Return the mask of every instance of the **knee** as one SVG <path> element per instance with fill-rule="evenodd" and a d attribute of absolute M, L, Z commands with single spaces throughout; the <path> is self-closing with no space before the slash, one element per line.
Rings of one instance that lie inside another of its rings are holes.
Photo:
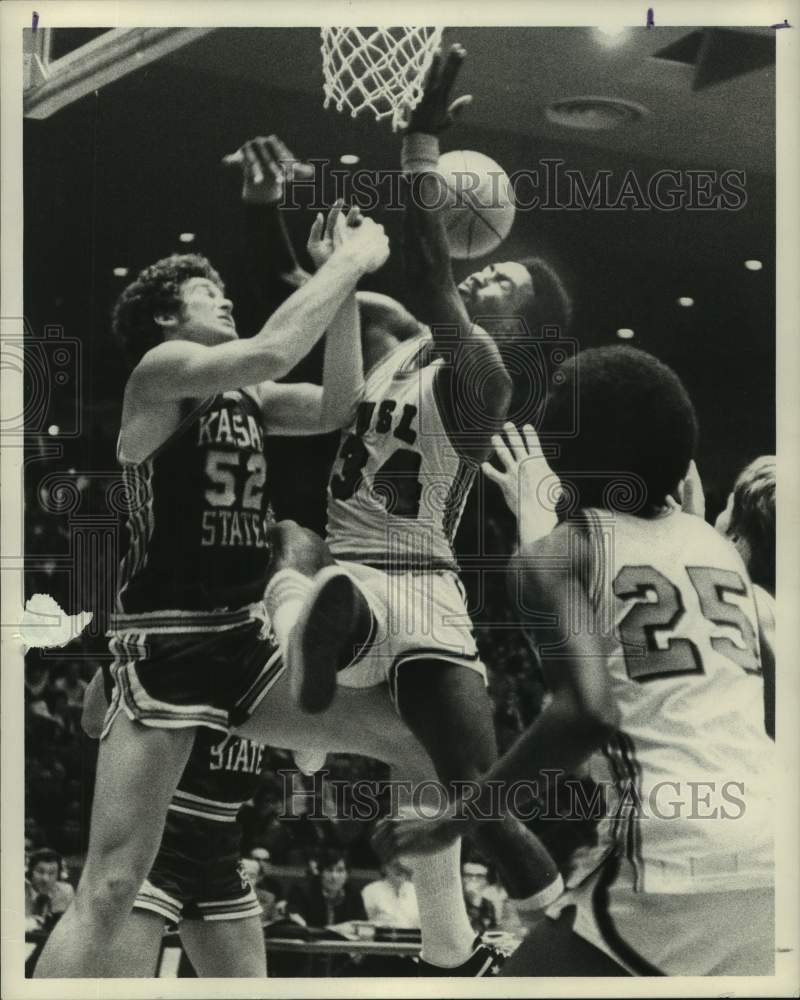
<path fill-rule="evenodd" d="M 333 564 L 334 561 L 324 541 L 314 532 L 290 520 L 284 520 L 274 525 L 270 531 L 270 541 L 272 549 L 272 571 L 289 567 L 293 568 L 306 575 L 313 575 L 325 566 Z"/>
<path fill-rule="evenodd" d="M 90 871 L 84 874 L 76 898 L 76 905 L 88 904 L 94 913 L 102 915 L 103 919 L 111 921 L 127 916 L 131 909 L 142 882 L 147 874 L 146 870 L 139 878 L 138 873 L 127 871 L 105 872 L 97 874 Z"/>

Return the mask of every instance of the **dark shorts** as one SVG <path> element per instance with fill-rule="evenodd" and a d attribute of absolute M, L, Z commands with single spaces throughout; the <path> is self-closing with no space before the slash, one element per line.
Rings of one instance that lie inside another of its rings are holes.
<path fill-rule="evenodd" d="M 237 823 L 206 820 L 182 814 L 170 809 L 160 849 L 151 871 L 137 895 L 133 908 L 158 913 L 171 923 L 178 924 L 181 919 L 220 920 L 242 919 L 253 916 L 261 917 L 262 910 L 254 890 L 241 871 L 241 830 Z"/>
<path fill-rule="evenodd" d="M 107 733 L 117 712 L 123 709 L 131 719 L 152 727 L 173 728 L 204 726 L 223 731 L 244 723 L 284 671 L 281 656 L 270 630 L 263 605 L 255 605 L 235 611 L 222 613 L 158 612 L 140 616 L 118 615 L 113 619 L 109 645 L 114 658 L 110 671 L 114 689 L 103 734 Z"/>

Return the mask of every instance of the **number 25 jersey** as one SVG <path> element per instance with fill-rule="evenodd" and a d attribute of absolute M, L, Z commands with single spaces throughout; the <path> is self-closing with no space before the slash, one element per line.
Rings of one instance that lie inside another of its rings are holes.
<path fill-rule="evenodd" d="M 633 867 L 635 888 L 639 891 L 677 893 L 740 889 L 771 884 L 774 745 L 765 732 L 763 689 L 756 608 L 749 576 L 735 547 L 699 517 L 679 512 L 649 519 L 597 510 L 585 511 L 598 551 L 604 551 L 594 583 L 596 623 L 611 640 L 606 662 L 620 723 L 615 736 L 590 761 L 590 776 L 606 789 L 607 805 L 599 830 L 599 849 L 624 852 Z"/>
<path fill-rule="evenodd" d="M 402 343 L 367 374 L 364 395 L 353 424 L 344 431 L 328 484 L 327 527 L 329 547 L 337 559 L 366 563 L 386 569 L 457 569 L 452 543 L 477 468 L 461 459 L 451 443 L 441 417 L 437 398 L 436 375 L 443 362 L 430 359 L 433 342 L 428 333 Z"/>
<path fill-rule="evenodd" d="M 128 545 L 120 566 L 116 612 L 129 615 L 165 610 L 210 611 L 239 608 L 262 600 L 270 551 L 267 533 L 268 506 L 261 409 L 245 389 L 222 392 L 198 406 L 187 401 L 184 419 L 168 440 L 148 459 L 138 464 L 122 463 L 130 511 L 127 521 Z"/>

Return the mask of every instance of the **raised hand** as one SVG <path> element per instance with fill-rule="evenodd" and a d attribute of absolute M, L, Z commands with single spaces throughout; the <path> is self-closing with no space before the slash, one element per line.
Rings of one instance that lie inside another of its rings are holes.
<path fill-rule="evenodd" d="M 332 255 L 334 249 L 341 245 L 349 239 L 350 231 L 359 227 L 364 220 L 357 206 L 352 206 L 345 217 L 342 213 L 344 205 L 343 199 L 338 199 L 331 209 L 326 220 L 322 213 L 318 213 L 312 226 L 307 244 L 307 251 L 317 269 Z"/>
<path fill-rule="evenodd" d="M 455 842 L 460 837 L 465 834 L 467 822 L 463 816 L 449 814 L 440 817 L 427 819 L 419 818 L 384 819 L 378 822 L 371 839 L 373 848 L 381 860 L 387 861 L 399 855 L 428 854 L 435 853 Z"/>
<path fill-rule="evenodd" d="M 460 44 L 453 44 L 443 58 L 440 50 L 435 54 L 424 84 L 422 99 L 411 113 L 406 131 L 438 134 L 453 124 L 463 111 L 472 101 L 472 95 L 463 95 L 451 102 L 450 95 L 467 51 Z"/>
<path fill-rule="evenodd" d="M 225 166 L 237 165 L 241 167 L 243 179 L 242 200 L 251 204 L 273 204 L 281 200 L 286 181 L 314 176 L 313 166 L 299 162 L 281 139 L 274 135 L 257 137 L 246 142 L 234 153 L 226 155 L 222 161 Z"/>
<path fill-rule="evenodd" d="M 514 423 L 506 422 L 503 427 L 503 434 L 492 435 L 492 444 L 503 468 L 498 470 L 488 461 L 481 465 L 483 473 L 500 487 L 508 507 L 519 521 L 521 511 L 533 503 L 541 503 L 541 498 L 537 501 L 540 485 L 544 479 L 555 477 L 544 457 L 536 431 L 529 423 L 523 426 L 521 435 Z M 550 498 L 554 507 L 556 498 Z"/>
<path fill-rule="evenodd" d="M 334 242 L 340 241 L 335 247 L 336 252 L 347 253 L 358 265 L 364 273 L 371 273 L 378 270 L 388 259 L 390 251 L 389 242 L 383 227 L 369 218 L 361 218 L 359 213 L 357 225 L 346 225 L 334 230 Z"/>

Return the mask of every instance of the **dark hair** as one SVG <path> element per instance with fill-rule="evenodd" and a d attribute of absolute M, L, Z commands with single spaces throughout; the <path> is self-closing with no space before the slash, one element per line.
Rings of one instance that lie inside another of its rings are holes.
<path fill-rule="evenodd" d="M 558 436 L 559 453 L 549 463 L 562 480 L 563 494 L 558 515 L 589 506 L 645 515 L 662 506 L 685 476 L 696 446 L 697 424 L 694 408 L 682 382 L 670 368 L 645 351 L 621 346 L 586 349 L 562 364 L 554 374 L 542 429 L 570 427 L 575 421 L 570 408 L 576 407 L 577 433 L 572 437 Z"/>
<path fill-rule="evenodd" d="M 28 859 L 28 868 L 27 873 L 29 877 L 35 867 L 40 863 L 53 863 L 57 864 L 60 873 L 63 862 L 61 855 L 53 849 L 47 847 L 43 847 L 31 852 Z"/>
<path fill-rule="evenodd" d="M 750 550 L 748 569 L 753 581 L 773 593 L 775 589 L 775 514 L 776 460 L 774 455 L 765 455 L 754 460 L 739 475 L 734 486 L 730 518 L 727 532 L 729 536 L 740 537 L 746 541 Z"/>
<path fill-rule="evenodd" d="M 164 333 L 155 320 L 155 315 L 174 313 L 178 311 L 181 305 L 180 286 L 190 278 L 199 277 L 208 279 L 224 292 L 224 284 L 220 276 L 204 256 L 197 254 L 174 254 L 143 269 L 134 281 L 123 290 L 114 307 L 112 317 L 112 330 L 121 341 L 131 365 L 136 365 L 146 352 L 162 342 Z"/>
<path fill-rule="evenodd" d="M 533 256 L 518 261 L 528 270 L 533 286 L 533 296 L 523 308 L 523 317 L 532 336 L 538 336 L 542 326 L 558 326 L 562 333 L 567 331 L 571 323 L 573 312 L 573 303 L 562 279 L 554 267 L 541 257 Z"/>
<path fill-rule="evenodd" d="M 344 861 L 346 867 L 349 867 L 347 855 L 343 849 L 331 846 L 328 846 L 321 849 L 317 856 L 318 871 L 321 873 L 323 870 L 334 867 L 340 861 Z"/>

